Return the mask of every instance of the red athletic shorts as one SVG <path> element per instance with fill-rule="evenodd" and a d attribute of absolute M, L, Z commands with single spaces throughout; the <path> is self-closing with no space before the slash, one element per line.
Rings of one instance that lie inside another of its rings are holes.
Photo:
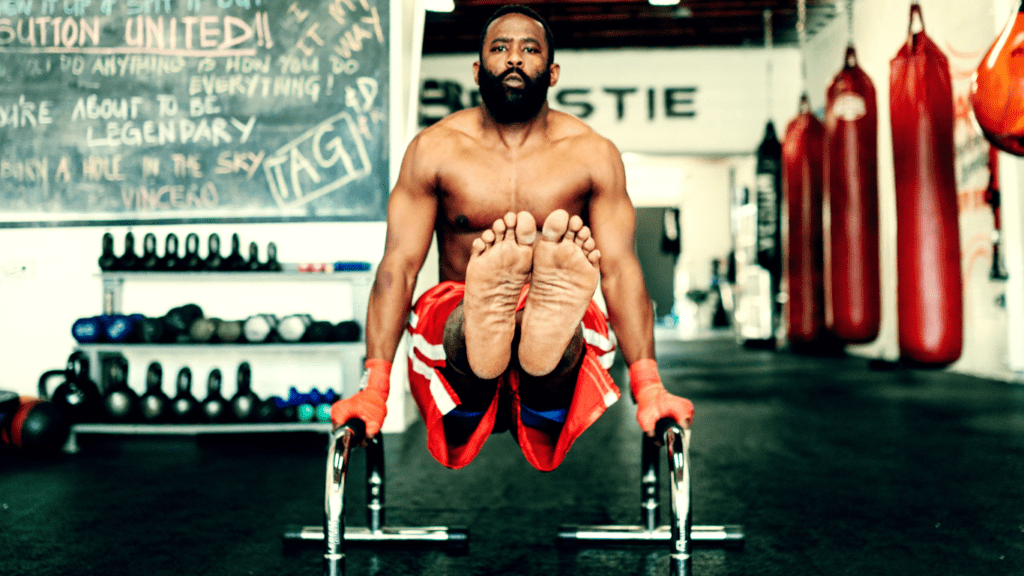
<path fill-rule="evenodd" d="M 611 405 L 620 398 L 620 392 L 607 371 L 614 359 L 615 346 L 604 314 L 594 302 L 590 303 L 582 320 L 586 350 L 573 397 L 564 424 L 556 438 L 534 427 L 522 425 L 518 391 L 519 373 L 512 369 L 502 376 L 496 394 L 475 430 L 464 445 L 453 446 L 448 443 L 441 417 L 458 408 L 460 400 L 439 370 L 446 365 L 443 337 L 445 323 L 449 315 L 463 299 L 464 287 L 462 283 L 446 281 L 430 289 L 418 299 L 410 318 L 409 376 L 411 391 L 426 425 L 429 451 L 444 466 L 457 469 L 466 466 L 474 459 L 493 430 L 499 410 L 509 410 L 510 429 L 529 463 L 542 472 L 553 470 L 562 462 L 574 441 Z M 518 309 L 524 308 L 528 285 L 521 293 Z"/>

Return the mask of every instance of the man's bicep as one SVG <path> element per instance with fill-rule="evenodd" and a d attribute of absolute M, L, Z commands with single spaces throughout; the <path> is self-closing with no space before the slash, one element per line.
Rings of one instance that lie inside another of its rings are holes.
<path fill-rule="evenodd" d="M 635 211 L 627 193 L 624 169 L 620 156 L 614 146 L 608 144 L 601 167 L 594 173 L 593 190 L 589 210 L 589 223 L 594 237 L 603 259 L 607 257 L 613 259 L 632 254 L 634 249 Z"/>
<path fill-rule="evenodd" d="M 434 181 L 424 159 L 417 157 L 416 142 L 410 148 L 404 160 L 398 181 L 389 198 L 387 221 L 387 237 L 385 249 L 385 257 L 396 258 L 405 265 L 415 265 L 417 270 L 422 263 L 430 246 L 438 206 L 437 197 L 434 190 Z"/>

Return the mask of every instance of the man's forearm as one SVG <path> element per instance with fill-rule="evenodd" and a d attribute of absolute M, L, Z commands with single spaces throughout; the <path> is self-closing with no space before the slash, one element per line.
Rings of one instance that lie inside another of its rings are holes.
<path fill-rule="evenodd" d="M 368 314 L 366 322 L 366 337 L 367 359 L 380 359 L 393 362 L 401 338 L 406 325 L 411 305 L 411 300 L 415 285 L 415 275 L 410 279 L 405 271 L 396 271 L 382 263 L 377 272 L 368 303 Z"/>
<path fill-rule="evenodd" d="M 602 276 L 602 290 L 608 310 L 610 323 L 616 335 L 622 356 L 627 365 L 645 358 L 654 358 L 653 317 L 652 305 L 644 284 L 642 273 L 638 261 L 633 261 L 609 266 L 614 272 Z"/>

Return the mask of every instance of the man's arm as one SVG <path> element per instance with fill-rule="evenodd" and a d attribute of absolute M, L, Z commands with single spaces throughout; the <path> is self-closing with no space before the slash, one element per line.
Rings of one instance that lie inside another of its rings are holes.
<path fill-rule="evenodd" d="M 602 139 L 593 179 L 593 189 L 589 212 L 589 225 L 601 254 L 601 286 L 608 310 L 610 323 L 616 335 L 624 359 L 628 366 L 639 360 L 654 358 L 653 324 L 653 310 L 634 245 L 635 212 L 626 190 L 624 167 L 619 152 L 613 144 Z"/>
<path fill-rule="evenodd" d="M 369 298 L 365 332 L 367 349 L 363 388 L 359 393 L 334 403 L 330 412 L 335 428 L 356 418 L 365 424 L 366 435 L 371 438 L 379 432 L 387 412 L 386 400 L 389 394 L 391 365 L 407 321 L 417 277 L 429 249 L 437 210 L 437 199 L 434 192 L 436 180 L 433 157 L 425 152 L 433 147 L 424 145 L 422 132 L 410 145 L 404 157 L 397 183 L 389 198 L 385 248 Z"/>
<path fill-rule="evenodd" d="M 384 254 L 378 267 L 369 298 L 366 326 L 367 359 L 380 359 L 392 362 L 407 321 L 417 278 L 430 246 L 437 210 L 437 198 L 434 191 L 435 178 L 430 159 L 423 153 L 422 135 L 414 139 L 406 152 L 397 182 L 388 202 L 387 230 Z"/>
<path fill-rule="evenodd" d="M 590 205 L 590 227 L 601 256 L 601 283 L 609 314 L 609 321 L 616 334 L 622 355 L 629 368 L 630 389 L 637 404 L 637 420 L 644 432 L 653 437 L 656 422 L 664 418 L 669 418 L 687 427 L 693 419 L 693 404 L 688 400 L 668 393 L 661 382 L 654 354 L 653 309 L 634 247 L 635 212 L 626 190 L 624 165 L 614 144 L 602 139 L 599 152 L 593 156 L 599 160 L 593 169 L 593 188 Z"/>

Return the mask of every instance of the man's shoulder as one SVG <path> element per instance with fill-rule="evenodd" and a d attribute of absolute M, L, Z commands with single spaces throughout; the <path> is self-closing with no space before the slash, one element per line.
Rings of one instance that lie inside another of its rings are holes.
<path fill-rule="evenodd" d="M 549 122 L 553 139 L 560 141 L 573 147 L 588 155 L 608 153 L 610 152 L 617 153 L 615 145 L 584 122 L 575 116 L 561 111 L 551 110 L 549 114 Z"/>
<path fill-rule="evenodd" d="M 479 108 L 471 108 L 454 112 L 420 131 L 419 137 L 432 143 L 439 143 L 446 140 L 456 140 L 464 138 L 472 138 L 480 131 L 481 121 L 481 114 Z"/>

